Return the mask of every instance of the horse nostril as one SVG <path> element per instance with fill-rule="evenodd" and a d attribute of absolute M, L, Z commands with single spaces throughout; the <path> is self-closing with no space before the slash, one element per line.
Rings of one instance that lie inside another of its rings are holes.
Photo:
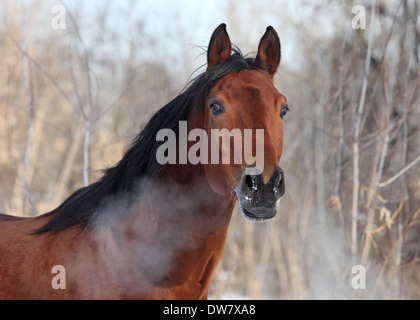
<path fill-rule="evenodd" d="M 278 168 L 273 176 L 271 182 L 272 180 L 273 186 L 273 190 L 277 199 L 281 198 L 284 195 L 285 191 L 285 186 L 284 175 L 283 171 L 279 168 Z"/>
<path fill-rule="evenodd" d="M 280 171 L 276 171 L 272 178 L 272 182 L 275 187 L 278 187 L 283 179 L 283 173 Z"/>
<path fill-rule="evenodd" d="M 257 190 L 258 189 L 257 185 L 256 176 L 248 175 L 246 177 L 246 183 L 249 188 L 253 190 Z"/>
<path fill-rule="evenodd" d="M 279 172 L 277 177 L 275 179 L 274 183 L 275 185 L 279 185 L 281 182 L 283 178 L 283 176 L 281 172 Z"/>

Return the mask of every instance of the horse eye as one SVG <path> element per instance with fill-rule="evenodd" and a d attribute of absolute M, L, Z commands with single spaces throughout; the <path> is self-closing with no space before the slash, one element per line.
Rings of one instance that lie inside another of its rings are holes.
<path fill-rule="evenodd" d="M 212 103 L 211 105 L 210 103 L 210 108 L 213 115 L 218 115 L 224 113 L 224 109 L 223 106 L 222 106 L 217 103 Z"/>
<path fill-rule="evenodd" d="M 287 105 L 282 104 L 280 114 L 280 116 L 283 120 L 284 118 L 289 110 L 290 110 Z"/>

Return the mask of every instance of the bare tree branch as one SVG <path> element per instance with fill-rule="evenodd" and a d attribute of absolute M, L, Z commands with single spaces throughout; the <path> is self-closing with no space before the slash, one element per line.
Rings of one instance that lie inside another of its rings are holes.
<path fill-rule="evenodd" d="M 365 106 L 365 102 L 368 83 L 368 78 L 370 71 L 374 26 L 375 11 L 376 5 L 376 0 L 371 0 L 371 12 L 369 28 L 367 52 L 365 62 L 365 70 L 362 85 L 361 95 L 354 126 L 353 145 L 353 178 L 352 215 L 351 239 L 352 243 L 351 247 L 353 255 L 357 255 L 358 237 L 358 232 L 357 228 L 358 220 L 358 208 L 360 184 L 359 175 L 359 159 L 360 161 L 359 142 L 362 117 Z"/>
<path fill-rule="evenodd" d="M 396 174 L 392 177 L 383 182 L 379 183 L 377 187 L 382 188 L 392 183 L 396 180 L 402 176 L 418 163 L 420 162 L 420 155 L 418 155 L 414 160 L 407 165 Z"/>
<path fill-rule="evenodd" d="M 36 215 L 37 213 L 36 207 L 31 195 L 29 188 L 28 175 L 28 168 L 30 164 L 30 158 L 33 134 L 34 126 L 34 114 L 35 116 L 33 90 L 31 82 L 31 71 L 30 64 L 24 53 L 22 56 L 22 76 L 26 95 L 28 104 L 28 112 L 29 116 L 27 134 L 25 149 L 24 154 L 24 161 L 22 181 L 23 195 L 24 193 L 23 202 L 23 209 L 25 212 L 25 200 L 28 199 L 31 206 L 31 215 Z M 25 52 L 27 51 L 26 43 L 25 16 L 25 4 L 23 0 L 21 0 L 21 42 L 22 51 Z"/>

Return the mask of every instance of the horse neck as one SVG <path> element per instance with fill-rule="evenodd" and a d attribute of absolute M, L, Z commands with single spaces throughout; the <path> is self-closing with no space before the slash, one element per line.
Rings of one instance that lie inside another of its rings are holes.
<path fill-rule="evenodd" d="M 162 173 L 151 186 L 151 191 L 153 202 L 163 216 L 168 215 L 177 217 L 177 221 L 190 220 L 198 222 L 203 221 L 208 230 L 201 230 L 201 234 L 205 234 L 213 232 L 215 228 L 226 227 L 229 223 L 235 201 L 231 194 L 219 195 L 212 190 L 207 180 L 204 165 L 200 164 L 194 165 L 188 162 L 187 164 L 169 164 Z M 194 129 L 200 129 L 205 130 L 205 117 L 203 106 L 196 105 L 191 108 L 190 113 L 187 119 L 188 133 Z M 196 142 L 187 141 L 187 151 Z M 178 137 L 177 146 L 181 145 L 179 139 L 185 139 L 188 137 Z M 158 197 L 163 201 L 155 201 Z M 182 150 L 177 150 L 178 154 Z"/>
<path fill-rule="evenodd" d="M 159 225 L 163 226 L 178 233 L 181 231 L 193 241 L 207 237 L 220 229 L 227 229 L 233 209 L 235 201 L 231 195 L 220 195 L 215 193 L 211 188 L 207 180 L 203 165 L 179 164 L 167 166 L 161 176 L 151 183 L 150 188 L 144 195 L 142 203 L 145 212 L 159 218 Z"/>
<path fill-rule="evenodd" d="M 197 294 L 190 295 L 179 292 L 177 297 L 205 296 L 214 270 L 222 255 L 229 223 L 235 202 L 231 195 L 218 195 L 209 187 L 203 165 L 179 164 L 175 165 L 167 165 L 160 175 L 151 180 L 137 177 L 132 185 L 140 187 L 141 192 L 135 192 L 136 188 L 126 192 L 122 192 L 105 202 L 104 211 L 96 219 L 94 232 L 83 233 L 93 241 L 91 247 L 84 244 L 79 251 L 88 251 L 88 257 L 96 252 L 96 261 L 105 265 L 112 275 L 118 275 L 114 281 L 129 289 L 126 294 L 134 297 L 161 298 L 167 296 L 166 289 L 173 293 L 174 287 L 191 292 L 198 290 Z M 149 292 L 155 292 L 153 297 Z"/>
<path fill-rule="evenodd" d="M 123 219 L 114 220 L 113 225 L 103 228 L 96 235 L 100 237 L 105 236 L 100 243 L 105 243 L 107 261 L 115 259 L 119 261 L 117 273 L 121 275 L 137 275 L 133 278 L 124 276 L 119 280 L 128 286 L 134 282 L 138 283 L 143 288 L 150 288 L 150 291 L 139 288 L 132 288 L 132 294 L 143 298 L 143 291 L 157 296 L 144 295 L 148 298 L 152 297 L 161 298 L 176 288 L 191 292 L 198 289 L 197 297 L 207 294 L 213 272 L 222 255 L 229 223 L 235 202 L 232 198 L 215 194 L 208 185 L 202 168 L 185 166 L 168 166 L 159 178 L 156 178 L 142 195 L 141 200 L 131 208 L 129 214 Z M 183 292 L 178 295 L 183 296 Z"/>

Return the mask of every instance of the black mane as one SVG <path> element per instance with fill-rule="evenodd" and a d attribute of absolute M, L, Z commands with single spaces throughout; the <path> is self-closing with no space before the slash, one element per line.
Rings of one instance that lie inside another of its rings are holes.
<path fill-rule="evenodd" d="M 115 166 L 105 170 L 104 174 L 100 180 L 76 191 L 60 206 L 46 215 L 54 215 L 47 224 L 36 230 L 33 234 L 55 233 L 71 227 L 78 227 L 82 230 L 89 226 L 95 216 L 100 215 L 100 207 L 111 197 L 123 192 L 139 192 L 138 190 L 134 190 L 136 182 L 143 178 L 147 180 L 154 179 L 163 172 L 165 166 L 158 163 L 155 154 L 162 142 L 156 141 L 156 133 L 163 128 L 171 129 L 177 133 L 179 122 L 187 120 L 188 114 L 193 106 L 201 107 L 212 87 L 225 75 L 247 69 L 260 70 L 254 58 L 245 58 L 236 47 L 233 54 L 224 62 L 201 74 L 189 82 L 185 89 L 173 100 L 156 112 L 145 127 L 135 139 L 126 154 Z M 142 191 L 146 186 L 142 186 L 139 197 Z"/>

